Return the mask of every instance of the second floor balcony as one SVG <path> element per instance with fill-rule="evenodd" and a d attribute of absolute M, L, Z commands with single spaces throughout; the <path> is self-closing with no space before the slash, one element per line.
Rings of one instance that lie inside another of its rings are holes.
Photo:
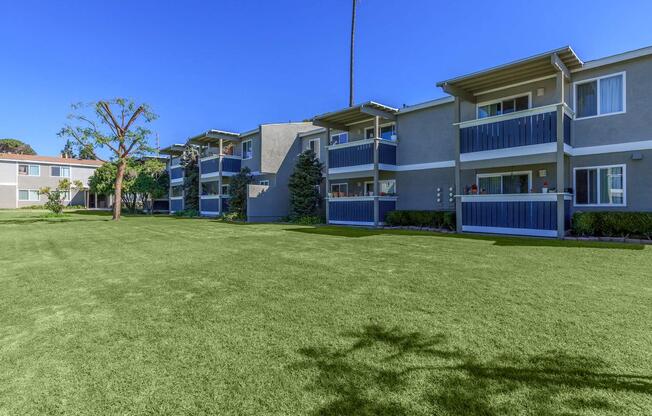
<path fill-rule="evenodd" d="M 515 148 L 525 146 L 552 144 L 557 142 L 557 105 L 550 105 L 507 114 L 479 119 L 459 123 L 460 131 L 460 154 Z M 565 144 L 570 145 L 572 112 L 564 105 L 563 131 L 564 135 L 563 140 Z"/>
<path fill-rule="evenodd" d="M 329 169 L 343 169 L 348 168 L 373 169 L 374 159 L 374 139 L 367 139 L 365 140 L 360 140 L 347 143 L 329 146 L 328 151 L 328 165 Z M 378 151 L 378 159 L 379 165 L 396 165 L 396 151 L 397 143 L 392 141 L 380 140 Z"/>
<path fill-rule="evenodd" d="M 173 182 L 178 181 L 182 181 L 184 176 L 184 168 L 182 167 L 176 167 L 171 169 L 170 170 L 170 181 Z"/>
<path fill-rule="evenodd" d="M 234 174 L 240 171 L 241 167 L 241 158 L 238 156 L 229 156 L 225 155 L 222 160 L 222 170 L 223 174 L 229 175 Z M 201 159 L 201 175 L 217 175 L 219 172 L 219 156 L 212 156 Z"/>

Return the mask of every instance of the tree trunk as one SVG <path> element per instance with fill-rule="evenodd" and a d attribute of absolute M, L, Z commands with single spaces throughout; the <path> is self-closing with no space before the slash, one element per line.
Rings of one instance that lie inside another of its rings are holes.
<path fill-rule="evenodd" d="M 126 168 L 126 160 L 120 160 L 117 167 L 117 171 L 115 183 L 113 214 L 112 220 L 120 220 L 121 215 L 122 197 L 122 185 L 125 172 Z"/>

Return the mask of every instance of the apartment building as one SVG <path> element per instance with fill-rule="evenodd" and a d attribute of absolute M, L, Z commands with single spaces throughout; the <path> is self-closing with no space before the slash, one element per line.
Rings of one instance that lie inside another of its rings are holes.
<path fill-rule="evenodd" d="M 386 213 L 394 209 L 455 210 L 458 231 L 561 237 L 569 227 L 570 216 L 576 210 L 613 210 L 652 211 L 652 195 L 648 179 L 652 170 L 652 47 L 584 63 L 569 46 L 514 62 L 437 83 L 450 97 L 399 109 L 375 101 L 317 116 L 312 120 L 320 129 L 302 134 L 302 148 L 319 149 L 320 158 L 326 163 L 327 220 L 330 224 L 381 225 Z"/>
<path fill-rule="evenodd" d="M 184 211 L 184 169 L 181 164 L 181 156 L 184 152 L 185 146 L 184 144 L 174 144 L 159 150 L 159 153 L 167 156 L 166 169 L 167 167 L 169 178 L 168 205 L 168 212 L 172 214 L 177 211 Z"/>
<path fill-rule="evenodd" d="M 0 208 L 18 208 L 45 204 L 47 198 L 38 192 L 45 187 L 55 188 L 62 179 L 68 179 L 72 182 L 79 180 L 88 187 L 88 179 L 103 162 L 92 160 L 84 160 L 56 157 L 27 155 L 0 153 Z M 66 193 L 64 201 L 66 205 L 83 206 L 88 208 L 109 209 L 112 203 L 111 197 L 107 195 L 98 195 L 91 193 L 86 189 L 73 189 Z"/>

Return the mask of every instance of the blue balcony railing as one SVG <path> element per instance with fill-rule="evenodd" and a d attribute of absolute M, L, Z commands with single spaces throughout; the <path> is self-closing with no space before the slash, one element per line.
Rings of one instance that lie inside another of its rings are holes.
<path fill-rule="evenodd" d="M 238 173 L 241 169 L 241 159 L 237 158 L 225 157 L 223 159 L 222 166 L 223 172 Z"/>
<path fill-rule="evenodd" d="M 174 168 L 170 170 L 170 179 L 173 180 L 179 179 L 183 178 L 184 174 L 184 169 L 181 167 L 177 168 Z"/>
<path fill-rule="evenodd" d="M 200 211 L 203 212 L 212 212 L 217 213 L 219 210 L 219 203 L 220 199 L 218 198 L 212 198 L 208 199 L 204 198 L 200 198 Z"/>
<path fill-rule="evenodd" d="M 510 148 L 524 146 L 557 142 L 557 111 L 547 111 L 539 113 L 520 116 L 516 113 L 505 116 L 498 116 L 499 120 L 493 121 L 489 119 L 484 122 L 480 120 L 462 123 L 460 127 L 460 153 L 466 153 Z M 568 114 L 564 114 L 564 142 L 570 145 L 571 135 L 571 119 Z"/>
<path fill-rule="evenodd" d="M 359 144 L 355 142 L 339 145 L 335 145 L 329 149 L 329 168 L 342 168 L 347 167 L 374 164 L 373 146 L 374 146 L 373 140 L 361 140 Z M 381 141 L 379 144 L 379 164 L 396 165 L 396 144 Z"/>
<path fill-rule="evenodd" d="M 219 158 L 217 157 L 201 160 L 201 175 L 215 173 L 219 172 Z M 240 171 L 241 167 L 241 160 L 238 158 L 223 157 L 222 168 L 223 172 L 236 173 Z"/>
<path fill-rule="evenodd" d="M 333 198 L 328 201 L 329 207 L 329 223 L 371 225 L 374 223 L 374 197 L 353 197 L 351 198 Z M 387 213 L 396 209 L 396 198 L 380 197 L 379 204 L 379 221 L 383 223 Z"/>
<path fill-rule="evenodd" d="M 173 212 L 178 211 L 182 211 L 184 208 L 183 203 L 183 199 L 171 199 L 170 202 L 170 211 Z"/>

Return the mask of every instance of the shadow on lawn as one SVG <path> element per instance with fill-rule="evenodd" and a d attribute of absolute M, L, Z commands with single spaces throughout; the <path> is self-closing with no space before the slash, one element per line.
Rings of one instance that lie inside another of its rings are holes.
<path fill-rule="evenodd" d="M 358 332 L 342 334 L 353 339 L 352 346 L 345 348 L 316 347 L 304 348 L 299 351 L 304 358 L 292 368 L 316 370 L 316 376 L 308 389 L 332 400 L 312 412 L 317 415 L 408 415 L 419 409 L 454 415 L 543 414 L 555 415 L 568 414 L 575 411 L 620 410 L 619 406 L 605 399 L 605 392 L 635 393 L 652 395 L 652 377 L 609 373 L 605 362 L 597 358 L 568 355 L 562 352 L 555 352 L 523 358 L 512 356 L 503 356 L 490 361 L 483 361 L 468 352 L 448 346 L 444 334 L 428 337 L 416 332 L 407 333 L 395 328 L 387 329 L 380 325 L 368 325 Z M 423 387 L 415 394 L 414 382 L 420 380 Z"/>
<path fill-rule="evenodd" d="M 433 237 L 457 239 L 461 239 L 493 242 L 497 246 L 504 246 L 511 247 L 516 246 L 549 247 L 590 248 L 607 249 L 643 250 L 646 247 L 642 244 L 622 243 L 560 240 L 531 237 L 498 236 L 471 234 L 464 234 L 444 233 L 429 231 L 390 229 L 379 229 L 361 228 L 341 226 L 316 226 L 305 228 L 286 228 L 285 231 L 309 234 L 351 238 L 358 238 L 382 235 L 405 235 L 427 237 Z"/>

